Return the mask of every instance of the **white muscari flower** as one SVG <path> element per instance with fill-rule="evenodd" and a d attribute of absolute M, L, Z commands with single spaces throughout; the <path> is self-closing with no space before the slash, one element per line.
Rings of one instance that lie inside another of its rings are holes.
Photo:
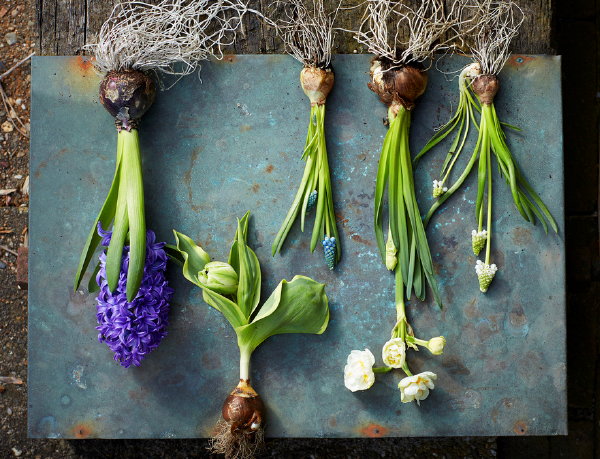
<path fill-rule="evenodd" d="M 415 400 L 419 405 L 421 400 L 425 400 L 429 396 L 429 391 L 434 389 L 434 382 L 437 378 L 437 374 L 427 371 L 415 375 L 403 378 L 398 385 L 401 393 L 401 401 L 404 403 L 409 403 Z"/>
<path fill-rule="evenodd" d="M 487 240 L 488 235 L 487 230 L 478 231 L 476 230 L 472 230 L 472 248 L 475 255 L 478 255 L 484 247 Z"/>
<path fill-rule="evenodd" d="M 441 355 L 443 352 L 446 342 L 445 338 L 442 336 L 438 336 L 440 337 L 435 337 L 430 339 L 428 342 L 427 347 L 430 352 L 434 355 Z"/>
<path fill-rule="evenodd" d="M 482 260 L 477 260 L 475 268 L 476 273 L 478 277 L 481 292 L 486 293 L 498 269 L 495 264 L 487 264 L 481 261 Z"/>
<path fill-rule="evenodd" d="M 443 181 L 433 180 L 433 193 L 432 193 L 434 198 L 437 198 L 444 194 L 448 189 L 448 188 L 443 186 Z"/>
<path fill-rule="evenodd" d="M 375 363 L 375 359 L 372 353 L 367 348 L 364 351 L 354 350 L 349 354 L 346 365 L 344 369 L 344 384 L 350 391 L 355 392 L 361 390 L 367 390 L 374 384 L 375 376 L 372 368 Z"/>
<path fill-rule="evenodd" d="M 406 356 L 406 346 L 404 341 L 400 338 L 393 338 L 388 341 L 384 344 L 382 351 L 382 357 L 384 364 L 389 367 L 396 368 L 402 368 L 405 362 Z"/>

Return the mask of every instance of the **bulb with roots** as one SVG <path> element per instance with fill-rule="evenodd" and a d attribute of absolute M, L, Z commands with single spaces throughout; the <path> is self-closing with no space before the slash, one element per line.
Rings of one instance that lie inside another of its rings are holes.
<path fill-rule="evenodd" d="M 495 97 L 499 90 L 500 85 L 497 76 L 490 74 L 480 75 L 475 77 L 472 81 L 471 87 L 473 91 L 478 97 L 482 105 L 491 105 L 493 102 Z"/>
<path fill-rule="evenodd" d="M 142 116 L 146 113 L 154 101 L 156 93 L 156 87 L 154 81 L 146 74 L 138 70 L 126 69 L 127 70 L 109 71 L 100 83 L 99 95 L 100 101 L 107 111 L 115 118 L 118 130 L 125 129 L 129 131 L 137 128 L 137 123 Z"/>
<path fill-rule="evenodd" d="M 300 75 L 300 80 L 303 91 L 309 99 L 312 105 L 321 105 L 325 104 L 326 100 L 334 85 L 334 74 L 331 68 L 324 69 L 316 67 L 304 67 Z"/>
<path fill-rule="evenodd" d="M 382 102 L 393 109 L 396 115 L 401 106 L 410 111 L 414 108 L 416 99 L 424 93 L 427 85 L 428 77 L 425 71 L 415 65 L 408 65 L 396 66 L 390 61 L 384 58 L 376 58 L 372 59 L 370 70 L 371 82 L 367 84 L 371 90 L 377 94 Z"/>
<path fill-rule="evenodd" d="M 244 459 L 254 457 L 264 446 L 264 405 L 261 398 L 246 379 L 240 379 L 239 383 L 226 399 L 222 408 L 222 414 L 223 420 L 218 423 L 212 440 L 211 449 L 214 453 L 223 454 L 228 458 L 237 458 Z"/>

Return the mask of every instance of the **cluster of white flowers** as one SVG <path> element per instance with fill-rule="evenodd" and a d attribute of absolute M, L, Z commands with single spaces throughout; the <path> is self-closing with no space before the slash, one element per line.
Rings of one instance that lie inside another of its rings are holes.
<path fill-rule="evenodd" d="M 368 348 L 363 351 L 353 350 L 348 357 L 346 365 L 344 369 L 344 381 L 346 388 L 353 392 L 361 390 L 367 390 L 374 384 L 375 378 L 373 370 L 373 366 L 375 363 L 375 358 Z"/>
<path fill-rule="evenodd" d="M 394 338 L 386 342 L 382 350 L 382 358 L 385 365 L 392 368 L 402 368 L 405 363 L 406 357 L 406 345 L 404 341 L 400 338 Z"/>
<path fill-rule="evenodd" d="M 409 377 L 403 378 L 398 385 L 401 393 L 401 401 L 404 403 L 409 403 L 415 400 L 419 405 L 421 400 L 425 400 L 429 396 L 429 391 L 434 389 L 434 382 L 437 378 L 437 374 L 427 371 Z"/>
<path fill-rule="evenodd" d="M 476 230 L 472 230 L 472 248 L 475 255 L 478 255 L 484 247 L 487 240 L 488 234 L 487 230 L 478 231 Z"/>
<path fill-rule="evenodd" d="M 433 193 L 432 193 L 434 198 L 440 197 L 442 195 L 448 190 L 448 188 L 443 186 L 443 181 L 433 180 Z"/>
<path fill-rule="evenodd" d="M 498 269 L 495 264 L 489 264 L 485 263 L 478 259 L 475 268 L 476 273 L 478 277 L 481 292 L 486 293 Z"/>

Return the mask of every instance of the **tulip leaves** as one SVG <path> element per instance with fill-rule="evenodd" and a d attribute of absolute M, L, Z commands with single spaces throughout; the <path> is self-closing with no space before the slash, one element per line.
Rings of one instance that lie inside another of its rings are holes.
<path fill-rule="evenodd" d="M 322 334 L 326 328 L 329 320 L 328 300 L 325 291 L 325 286 L 307 277 L 295 276 L 290 282 L 282 280 L 267 300 L 260 307 L 261 274 L 260 265 L 255 253 L 246 243 L 248 228 L 249 212 L 239 221 L 228 262 L 238 275 L 239 282 L 236 294 L 223 295 L 213 290 L 208 286 L 199 282 L 198 274 L 210 260 L 208 254 L 188 237 L 175 231 L 176 249 L 179 255 L 171 256 L 179 261 L 183 261 L 183 273 L 187 280 L 202 288 L 204 301 L 222 313 L 237 333 L 239 348 L 250 353 L 269 337 L 277 334 L 290 333 L 305 333 Z"/>

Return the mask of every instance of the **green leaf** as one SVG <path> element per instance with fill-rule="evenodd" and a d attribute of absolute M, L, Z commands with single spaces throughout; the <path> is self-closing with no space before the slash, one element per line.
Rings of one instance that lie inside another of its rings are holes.
<path fill-rule="evenodd" d="M 325 285 L 303 276 L 295 276 L 291 282 L 282 281 L 266 301 L 256 316 L 250 324 L 236 328 L 240 348 L 252 352 L 270 336 L 287 333 L 305 333 L 320 334 L 324 332 L 328 325 L 329 317 L 328 299 L 325 293 Z"/>
<path fill-rule="evenodd" d="M 196 285 L 201 286 L 197 278 L 198 274 L 210 260 L 210 256 L 190 238 L 183 234 L 173 230 L 176 241 L 176 247 L 183 259 L 183 266 L 182 271 L 185 278 L 189 281 Z"/>
<path fill-rule="evenodd" d="M 82 278 L 86 270 L 101 239 L 97 232 L 97 228 L 99 221 L 104 229 L 107 230 L 111 222 L 114 218 L 117 204 L 121 170 L 122 142 L 120 136 L 118 139 L 116 164 L 115 171 L 109 192 L 101 209 L 89 233 L 84 247 L 81 254 L 74 282 L 74 291 L 79 288 Z"/>
<path fill-rule="evenodd" d="M 127 211 L 126 180 L 125 175 L 126 163 L 123 158 L 122 170 L 120 180 L 119 190 L 112 234 L 107 252 L 106 265 L 107 282 L 110 290 L 113 291 L 117 288 L 122 264 L 123 252 L 125 241 L 129 227 L 128 215 Z"/>
<path fill-rule="evenodd" d="M 127 210 L 129 223 L 129 233 L 130 245 L 126 292 L 128 301 L 132 301 L 136 296 L 143 278 L 146 253 L 146 231 L 141 156 L 139 144 L 138 131 L 134 129 L 130 131 L 123 130 L 118 134 L 124 136 L 123 156 L 124 166 L 124 176 L 126 183 Z"/>
<path fill-rule="evenodd" d="M 176 263 L 182 267 L 183 267 L 185 260 L 183 256 L 179 251 L 176 246 L 174 246 L 170 244 L 165 244 L 164 248 L 166 253 L 170 260 Z"/>
<path fill-rule="evenodd" d="M 380 157 L 376 181 L 376 185 L 374 203 L 374 223 L 376 239 L 383 262 L 385 263 L 386 259 L 386 250 L 384 237 L 383 220 L 383 214 L 382 210 L 384 193 L 388 183 L 389 173 L 390 139 L 389 130 L 385 137 Z"/>
<path fill-rule="evenodd" d="M 223 314 L 223 315 L 236 331 L 237 328 L 247 324 L 248 320 L 243 314 L 237 304 L 220 294 L 206 288 L 202 287 L 203 293 L 203 300 L 208 304 Z"/>
<path fill-rule="evenodd" d="M 98 261 L 96 265 L 88 282 L 88 292 L 91 293 L 95 293 L 99 291 L 100 289 L 96 281 L 96 277 L 100 269 L 100 262 Z"/>
<path fill-rule="evenodd" d="M 236 233 L 239 268 L 237 272 L 239 277 L 237 295 L 237 304 L 245 318 L 249 318 L 252 313 L 257 306 L 260 300 L 261 280 L 261 273 L 260 264 L 253 250 L 248 247 L 246 243 L 246 237 L 247 229 L 244 231 L 244 224 L 247 228 L 247 220 L 249 213 L 245 215 L 246 221 L 238 220 L 238 228 Z"/>

